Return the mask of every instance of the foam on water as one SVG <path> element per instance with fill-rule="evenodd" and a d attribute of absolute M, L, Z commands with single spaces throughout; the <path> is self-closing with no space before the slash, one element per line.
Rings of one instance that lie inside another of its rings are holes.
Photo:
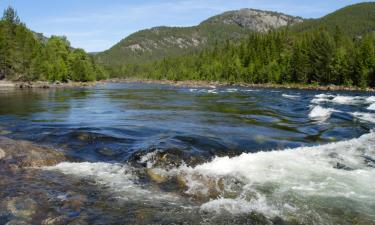
<path fill-rule="evenodd" d="M 287 94 L 283 94 L 281 95 L 285 98 L 292 99 L 296 99 L 301 97 L 298 95 L 291 95 Z"/>
<path fill-rule="evenodd" d="M 209 94 L 218 94 L 218 93 L 217 89 L 189 89 L 190 92 L 194 93 Z"/>
<path fill-rule="evenodd" d="M 219 157 L 210 162 L 194 167 L 183 167 L 170 171 L 165 171 L 165 174 L 184 174 L 188 187 L 187 194 L 207 194 L 209 183 L 214 183 L 218 192 L 232 192 L 230 199 L 223 197 L 209 201 L 201 206 L 202 210 L 215 212 L 224 211 L 235 213 L 251 212 L 255 210 L 271 217 L 276 214 L 285 218 L 292 214 L 297 216 L 303 220 L 312 219 L 316 224 L 330 217 L 323 219 L 319 216 L 323 213 L 312 203 L 317 200 L 323 205 L 333 208 L 338 207 L 350 208 L 355 205 L 354 209 L 375 220 L 375 216 L 371 213 L 375 205 L 375 168 L 375 133 L 370 133 L 357 139 L 319 146 L 311 147 L 303 147 L 295 149 L 288 149 L 281 151 L 250 153 L 245 153 L 237 157 Z M 237 182 L 241 185 L 232 185 Z M 331 199 L 336 199 L 332 203 Z M 236 193 L 234 198 L 232 194 Z"/>
<path fill-rule="evenodd" d="M 185 194 L 193 196 L 211 196 L 213 191 L 219 193 L 218 197 L 208 200 L 201 204 L 201 211 L 216 213 L 225 212 L 233 214 L 249 213 L 255 211 L 263 214 L 270 218 L 278 216 L 288 219 L 292 215 L 302 222 L 327 224 L 332 215 L 321 210 L 321 206 L 333 208 L 357 210 L 363 218 L 375 220 L 373 212 L 375 205 L 375 146 L 375 133 L 369 133 L 359 138 L 325 145 L 268 152 L 246 153 L 236 157 L 218 157 L 209 162 L 193 167 L 183 166 L 171 169 L 155 168 L 154 172 L 166 177 L 178 177 L 185 181 L 186 187 Z M 62 163 L 56 166 L 45 168 L 81 178 L 89 178 L 106 187 L 111 191 L 126 199 L 159 199 L 171 201 L 175 201 L 176 196 L 141 186 L 136 184 L 137 177 L 131 166 L 118 164 L 102 163 Z M 155 166 L 152 162 L 154 154 L 151 153 L 141 159 L 142 163 L 146 161 L 149 168 Z M 317 200 L 320 204 L 314 204 Z"/>
<path fill-rule="evenodd" d="M 362 120 L 368 122 L 375 123 L 375 114 L 371 113 L 357 112 L 353 112 L 355 113 L 351 113 L 354 117 L 360 120 Z"/>
<path fill-rule="evenodd" d="M 229 88 L 225 90 L 227 91 L 225 92 L 232 93 L 233 93 L 238 91 L 238 89 L 234 88 Z"/>
<path fill-rule="evenodd" d="M 375 103 L 374 103 L 370 105 L 367 109 L 370 110 L 375 110 Z"/>
<path fill-rule="evenodd" d="M 336 111 L 335 110 L 330 108 L 324 108 L 318 105 L 318 106 L 313 107 L 309 114 L 309 118 L 313 120 L 321 121 L 325 121 L 325 120 L 329 119 L 332 113 Z"/>
<path fill-rule="evenodd" d="M 53 171 L 58 171 L 63 173 L 67 175 L 71 175 L 79 178 L 92 179 L 99 185 L 109 188 L 110 191 L 114 193 L 119 197 L 126 200 L 155 199 L 167 199 L 172 200 L 175 198 L 172 196 L 167 194 L 153 193 L 154 191 L 143 188 L 139 185 L 135 184 L 138 179 L 134 172 L 134 169 L 129 166 L 120 164 L 102 163 L 104 162 L 94 163 L 85 162 L 81 163 L 73 163 L 66 162 L 50 167 L 46 167 L 43 169 Z"/>
<path fill-rule="evenodd" d="M 205 203 L 200 207 L 202 211 L 220 213 L 224 211 L 228 212 L 232 214 L 240 214 L 247 213 L 255 211 L 260 212 L 270 217 L 276 216 L 280 214 L 279 210 L 277 208 L 273 208 L 268 206 L 264 197 L 260 197 L 261 198 L 255 199 L 250 201 L 242 199 L 235 199 L 221 198 L 209 201 L 210 202 Z"/>
<path fill-rule="evenodd" d="M 366 99 L 362 97 L 354 96 L 356 97 L 350 96 L 337 96 L 332 99 L 332 102 L 339 104 L 358 104 L 365 101 Z"/>
<path fill-rule="evenodd" d="M 312 103 L 317 104 L 323 103 L 329 101 L 334 97 L 335 97 L 334 95 L 326 94 L 317 94 L 319 95 L 315 95 L 314 99 L 310 102 Z"/>
<path fill-rule="evenodd" d="M 369 103 L 375 103 L 375 96 L 370 96 L 372 97 L 369 97 L 365 100 Z"/>
<path fill-rule="evenodd" d="M 323 94 L 319 94 L 318 96 L 317 94 L 311 102 L 315 104 L 318 104 L 328 102 L 337 104 L 348 105 L 352 105 L 365 104 L 374 103 L 375 101 L 375 96 L 366 97 L 364 96 L 347 96 L 337 95 Z"/>

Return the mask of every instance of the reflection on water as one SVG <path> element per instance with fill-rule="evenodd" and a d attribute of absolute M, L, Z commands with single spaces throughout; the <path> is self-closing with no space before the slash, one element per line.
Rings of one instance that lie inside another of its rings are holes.
<path fill-rule="evenodd" d="M 22 182 L 22 190 L 40 207 L 49 210 L 51 218 L 65 216 L 66 222 L 80 220 L 92 223 L 161 223 L 216 224 L 220 223 L 257 224 L 283 223 L 332 224 L 370 223 L 374 221 L 375 201 L 371 192 L 375 187 L 373 181 L 375 162 L 374 138 L 370 131 L 374 128 L 375 112 L 370 109 L 375 100 L 370 94 L 347 92 L 324 92 L 275 89 L 217 88 L 199 88 L 195 89 L 146 84 L 109 84 L 93 88 L 44 90 L 0 90 L 0 126 L 7 136 L 16 139 L 28 140 L 40 144 L 52 146 L 66 154 L 72 161 L 49 168 L 14 175 L 2 175 L 1 188 L 6 184 L 7 190 L 0 191 L 0 198 L 13 202 L 14 188 Z M 15 218 L 0 213 L 0 219 L 9 221 Z M 35 213 L 33 221 L 42 221 L 41 215 Z M 330 189 L 343 193 L 335 196 Z M 11 180 L 12 176 L 20 179 Z M 314 146 L 307 149 L 303 146 Z"/>

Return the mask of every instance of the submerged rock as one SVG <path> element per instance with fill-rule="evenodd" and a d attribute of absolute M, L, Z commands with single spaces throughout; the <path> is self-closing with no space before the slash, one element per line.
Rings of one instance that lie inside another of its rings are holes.
<path fill-rule="evenodd" d="M 30 225 L 30 223 L 26 221 L 22 220 L 12 220 L 8 222 L 4 225 Z"/>
<path fill-rule="evenodd" d="M 67 216 L 57 216 L 59 217 L 52 218 L 48 218 L 42 221 L 42 225 L 63 225 L 68 223 L 69 219 Z"/>
<path fill-rule="evenodd" d="M 151 180 L 155 182 L 160 184 L 161 183 L 167 182 L 168 178 L 158 173 L 153 169 L 147 169 L 146 172 L 147 170 L 147 175 L 149 176 Z"/>
<path fill-rule="evenodd" d="M 3 151 L 0 147 L 0 160 L 3 158 L 5 158 L 5 154 L 4 149 Z"/>
<path fill-rule="evenodd" d="M 37 208 L 37 204 L 33 199 L 29 198 L 16 197 L 6 201 L 7 203 L 7 208 L 11 214 L 18 218 L 28 219 L 29 218 L 33 216 L 36 212 Z"/>
<path fill-rule="evenodd" d="M 9 139 L 10 138 L 0 137 L 0 156 L 1 162 L 0 166 L 4 166 L 11 168 L 19 168 L 34 167 L 51 166 L 67 160 L 61 152 L 59 152 L 54 149 L 39 146 L 27 141 L 21 141 Z"/>
<path fill-rule="evenodd" d="M 113 157 L 120 154 L 119 153 L 119 152 L 115 150 L 110 149 L 110 148 L 105 147 L 103 148 L 97 149 L 96 152 L 103 156 L 109 157 Z"/>

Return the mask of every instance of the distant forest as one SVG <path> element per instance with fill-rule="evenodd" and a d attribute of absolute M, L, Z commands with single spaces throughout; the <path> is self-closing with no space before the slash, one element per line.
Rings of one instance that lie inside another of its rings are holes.
<path fill-rule="evenodd" d="M 299 33 L 287 29 L 285 30 L 273 31 L 265 34 L 257 33 L 250 34 L 248 38 L 240 42 L 233 43 L 229 41 L 223 44 L 218 44 L 213 48 L 203 50 L 199 53 L 186 56 L 167 58 L 157 62 L 146 64 L 132 64 L 109 68 L 111 75 L 122 74 L 144 78 L 153 79 L 184 80 L 199 80 L 256 83 L 271 83 L 282 84 L 293 83 L 326 85 L 330 84 L 341 85 L 352 85 L 360 87 L 375 87 L 375 35 L 371 33 L 364 36 L 352 37 L 336 27 L 333 31 L 322 28 L 318 28 Z"/>
<path fill-rule="evenodd" d="M 246 39 L 221 41 L 200 51 L 181 56 L 161 58 L 161 60 L 147 63 L 125 63 L 121 65 L 100 65 L 95 62 L 94 58 L 81 49 L 73 49 L 65 37 L 54 36 L 47 38 L 31 31 L 20 21 L 15 10 L 10 7 L 6 9 L 0 23 L 0 79 L 20 81 L 34 81 L 38 80 L 49 81 L 90 81 L 106 79 L 110 77 L 134 77 L 152 79 L 185 80 L 198 80 L 231 82 L 288 84 L 289 83 L 325 85 L 331 84 L 364 87 L 375 87 L 375 44 L 374 21 L 365 19 L 374 17 L 373 4 L 362 4 L 355 7 L 348 7 L 338 15 L 332 14 L 320 20 L 308 21 L 294 27 L 278 29 L 267 33 L 250 33 Z M 367 13 L 360 23 L 350 19 L 354 13 L 362 15 L 363 11 Z M 343 26 L 337 26 L 341 21 L 345 22 Z"/>

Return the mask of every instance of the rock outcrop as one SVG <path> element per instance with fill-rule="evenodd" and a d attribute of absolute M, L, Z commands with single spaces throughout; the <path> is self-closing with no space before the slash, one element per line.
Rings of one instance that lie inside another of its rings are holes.
<path fill-rule="evenodd" d="M 170 56 L 177 56 L 186 54 L 203 48 L 212 46 L 216 43 L 224 42 L 226 40 L 238 40 L 245 37 L 252 32 L 266 32 L 270 30 L 302 22 L 302 18 L 286 15 L 281 13 L 249 9 L 243 9 L 236 11 L 230 11 L 210 18 L 197 26 L 189 27 L 168 27 L 162 26 L 144 30 L 135 33 L 127 37 L 107 51 L 100 53 L 94 55 L 98 62 L 110 65 L 119 65 L 133 63 L 141 63 L 158 60 Z"/>
<path fill-rule="evenodd" d="M 303 22 L 303 19 L 299 17 L 295 17 L 280 13 L 250 9 L 243 9 L 235 11 L 230 11 L 214 17 L 202 23 L 211 24 L 217 24 L 236 25 L 258 32 L 267 32 L 273 29 L 276 29 L 285 26 L 293 25 L 299 23 Z"/>

